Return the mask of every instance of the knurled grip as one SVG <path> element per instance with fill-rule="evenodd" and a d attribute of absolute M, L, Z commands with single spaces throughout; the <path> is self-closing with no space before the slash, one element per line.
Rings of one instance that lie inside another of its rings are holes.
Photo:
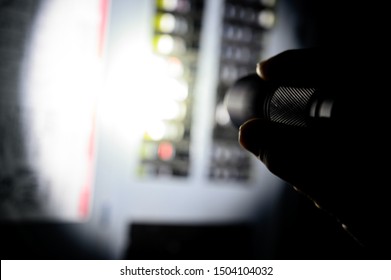
<path fill-rule="evenodd" d="M 270 96 L 265 109 L 266 110 L 266 114 L 270 120 L 276 122 L 289 125 L 301 127 L 305 127 L 309 125 L 308 110 L 308 105 L 311 98 L 315 92 L 315 88 L 303 88 L 287 87 L 283 86 L 277 88 Z"/>

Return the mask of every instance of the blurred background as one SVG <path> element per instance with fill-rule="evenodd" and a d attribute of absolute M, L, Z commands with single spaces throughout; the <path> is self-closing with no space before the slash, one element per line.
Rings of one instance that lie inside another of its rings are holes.
<path fill-rule="evenodd" d="M 338 6 L 302 0 L 56 0 L 0 0 L 0 253 L 2 258 L 23 259 L 299 259 L 362 258 L 358 247 L 334 221 L 266 170 L 264 166 L 240 147 L 237 141 L 237 131 L 231 124 L 223 103 L 226 90 L 238 78 L 254 71 L 257 62 L 288 49 L 314 46 L 325 43 L 339 44 L 335 39 L 346 20 Z"/>

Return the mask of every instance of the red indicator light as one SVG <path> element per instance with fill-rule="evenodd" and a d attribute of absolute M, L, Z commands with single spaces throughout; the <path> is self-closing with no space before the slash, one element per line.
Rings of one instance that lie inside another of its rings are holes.
<path fill-rule="evenodd" d="M 158 155 L 160 159 L 164 161 L 168 161 L 172 159 L 174 156 L 175 151 L 173 146 L 171 143 L 165 142 L 163 142 L 159 144 L 158 151 Z"/>

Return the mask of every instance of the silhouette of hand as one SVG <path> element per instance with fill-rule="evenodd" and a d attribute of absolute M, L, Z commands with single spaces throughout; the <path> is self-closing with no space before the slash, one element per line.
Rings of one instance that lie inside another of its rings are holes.
<path fill-rule="evenodd" d="M 372 69 L 371 61 L 365 64 L 343 51 L 336 52 L 313 48 L 311 49 L 290 50 L 279 54 L 257 65 L 257 73 L 262 79 L 284 84 L 302 84 L 334 91 L 335 96 L 340 99 L 344 112 L 339 122 L 331 126 L 307 127 L 294 127 L 257 118 L 249 120 L 240 127 L 239 140 L 241 145 L 261 160 L 271 172 L 293 185 L 296 190 L 309 197 L 319 207 L 334 215 L 351 234 L 365 246 L 374 250 L 380 250 L 386 246 L 390 247 L 388 224 L 390 219 L 389 180 L 384 157 L 389 145 L 386 139 L 386 121 L 377 119 L 376 103 L 379 97 L 373 85 L 374 79 L 370 73 L 363 78 L 362 69 Z"/>

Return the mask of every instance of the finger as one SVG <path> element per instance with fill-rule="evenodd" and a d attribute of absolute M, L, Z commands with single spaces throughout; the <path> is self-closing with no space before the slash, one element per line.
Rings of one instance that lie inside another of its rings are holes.
<path fill-rule="evenodd" d="M 355 178 L 355 173 L 358 169 L 352 169 L 352 164 L 361 165 L 360 161 L 352 160 L 351 153 L 342 149 L 336 149 L 337 146 L 333 140 L 321 131 L 304 128 L 289 127 L 284 125 L 274 123 L 261 119 L 252 119 L 241 126 L 239 140 L 241 145 L 255 155 L 263 162 L 270 172 L 289 183 L 296 189 L 310 198 L 322 207 L 334 213 L 340 213 L 345 206 L 345 202 L 350 200 L 353 195 L 357 194 L 355 187 L 357 184 L 351 182 L 351 178 Z M 359 178 L 363 178 L 361 174 Z"/>
<path fill-rule="evenodd" d="M 310 129 L 293 127 L 287 126 L 261 119 L 253 119 L 240 126 L 239 141 L 242 146 L 261 160 L 272 173 L 290 183 L 301 187 L 304 191 L 308 186 L 313 185 L 314 181 L 318 181 L 322 174 L 329 173 L 328 168 L 333 167 L 330 163 L 333 159 L 330 141 L 319 132 Z"/>
<path fill-rule="evenodd" d="M 259 63 L 257 66 L 257 72 L 260 77 L 266 80 L 278 81 L 288 83 L 311 83 L 315 85 L 322 83 L 327 79 L 330 80 L 330 75 L 336 66 L 332 64 L 333 59 L 331 59 L 334 55 L 332 51 L 324 51 L 318 48 L 310 48 L 306 49 L 288 50 Z"/>
<path fill-rule="evenodd" d="M 280 126 L 282 125 L 268 121 L 264 119 L 256 119 L 251 119 L 240 126 L 239 131 L 239 142 L 241 146 L 253 154 L 257 157 L 262 161 L 264 161 L 264 156 L 263 152 L 267 150 L 273 144 L 271 143 L 276 143 L 277 139 L 281 137 L 286 137 L 284 130 Z"/>
<path fill-rule="evenodd" d="M 239 141 L 242 147 L 252 153 L 262 161 L 263 161 L 264 157 L 263 152 L 272 148 L 283 142 L 287 139 L 290 139 L 288 144 L 291 146 L 289 143 L 300 141 L 305 141 L 303 135 L 302 128 L 298 128 L 289 126 L 282 124 L 269 121 L 268 120 L 255 118 L 248 121 L 243 124 L 239 129 Z"/>

